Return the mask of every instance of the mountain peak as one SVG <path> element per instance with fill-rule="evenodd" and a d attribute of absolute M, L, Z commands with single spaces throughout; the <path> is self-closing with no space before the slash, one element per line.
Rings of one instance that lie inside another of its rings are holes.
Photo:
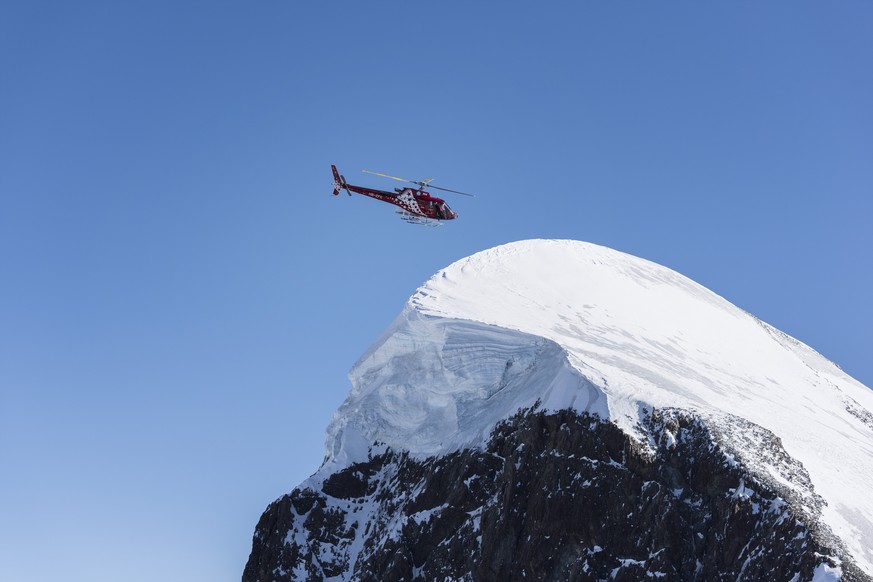
<path fill-rule="evenodd" d="M 594 244 L 565 240 L 527 240 L 500 246 L 469 256 L 440 271 L 415 292 L 401 314 L 350 371 L 353 389 L 328 428 L 326 472 L 366 458 L 374 443 L 422 456 L 482 446 L 496 424 L 523 409 L 574 410 L 608 419 L 630 435 L 646 440 L 639 426 L 654 409 L 679 409 L 710 419 L 745 460 L 754 463 L 756 440 L 732 419 L 767 430 L 781 440 L 786 451 L 806 468 L 815 493 L 825 500 L 821 518 L 844 543 L 865 571 L 873 572 L 873 499 L 873 393 L 809 347 L 768 325 L 681 274 L 648 261 Z M 762 462 L 762 470 L 790 488 L 799 488 L 777 468 Z"/>

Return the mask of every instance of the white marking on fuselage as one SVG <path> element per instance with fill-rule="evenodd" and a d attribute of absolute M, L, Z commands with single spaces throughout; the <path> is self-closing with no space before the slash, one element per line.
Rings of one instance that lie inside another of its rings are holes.
<path fill-rule="evenodd" d="M 419 206 L 417 201 L 414 197 L 411 189 L 405 189 L 397 198 L 399 205 L 409 212 L 416 215 L 423 216 L 423 214 Z"/>

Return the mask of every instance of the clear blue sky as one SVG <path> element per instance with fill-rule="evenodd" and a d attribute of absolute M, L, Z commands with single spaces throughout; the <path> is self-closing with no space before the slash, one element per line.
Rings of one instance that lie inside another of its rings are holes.
<path fill-rule="evenodd" d="M 0 7 L 0 579 L 35 581 L 238 581 L 260 512 L 314 471 L 322 460 L 324 428 L 349 389 L 346 372 L 430 275 L 457 259 L 498 244 L 526 238 L 572 238 L 606 245 L 674 268 L 823 353 L 868 386 L 873 385 L 873 7 L 870 2 L 368 2 L 12 2 Z M 435 230 L 402 223 L 389 207 L 360 197 L 330 196 L 330 163 L 359 184 L 390 187 L 361 169 L 392 173 L 479 194 L 448 199 L 461 218 Z"/>

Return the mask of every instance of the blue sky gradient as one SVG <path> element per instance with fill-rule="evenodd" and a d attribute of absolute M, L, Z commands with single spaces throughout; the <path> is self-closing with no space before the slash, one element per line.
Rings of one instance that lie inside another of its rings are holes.
<path fill-rule="evenodd" d="M 268 2 L 8 2 L 0 5 L 0 525 L 0 579 L 39 581 L 239 580 L 255 525 L 265 506 L 315 471 L 323 456 L 324 428 L 350 388 L 345 374 L 430 275 L 457 259 L 499 244 L 527 238 L 570 238 L 602 244 L 673 268 L 821 352 L 868 386 L 873 385 L 873 162 L 873 6 L 868 2 L 760 2 L 308 3 Z M 359 197 L 330 196 L 331 162 L 353 183 L 387 188 L 394 185 L 359 170 L 386 172 L 478 194 L 476 198 L 446 197 L 461 218 L 440 228 L 415 227 L 398 220 L 389 206 Z"/>

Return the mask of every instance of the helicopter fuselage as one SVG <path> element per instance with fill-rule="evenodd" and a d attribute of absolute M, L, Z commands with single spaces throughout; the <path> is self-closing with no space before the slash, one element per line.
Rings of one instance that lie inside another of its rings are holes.
<path fill-rule="evenodd" d="M 449 220 L 457 218 L 457 214 L 451 210 L 444 200 L 433 196 L 427 191 L 410 188 L 399 188 L 394 192 L 375 189 L 343 183 L 341 187 L 350 193 L 352 192 L 396 205 L 404 211 L 412 215 L 433 220 Z"/>

